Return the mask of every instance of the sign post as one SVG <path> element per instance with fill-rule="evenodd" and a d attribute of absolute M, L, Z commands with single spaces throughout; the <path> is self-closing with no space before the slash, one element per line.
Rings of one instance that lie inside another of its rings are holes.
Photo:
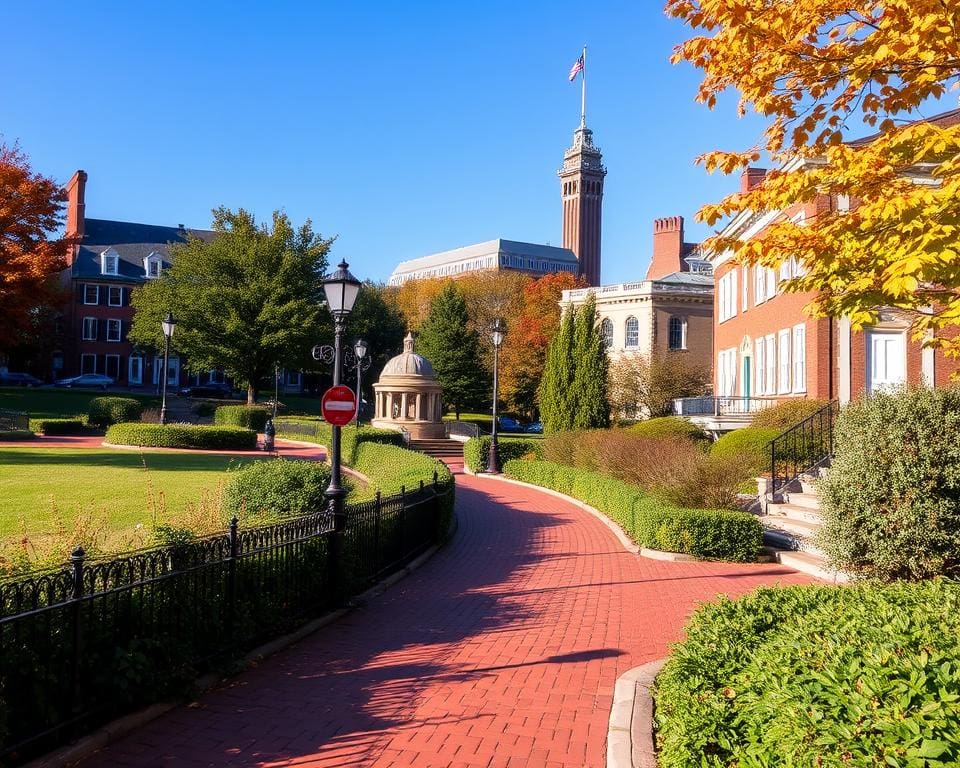
<path fill-rule="evenodd" d="M 333 386 L 324 393 L 321 402 L 321 409 L 324 420 L 335 426 L 346 426 L 354 417 L 357 406 L 355 394 L 348 386 Z"/>

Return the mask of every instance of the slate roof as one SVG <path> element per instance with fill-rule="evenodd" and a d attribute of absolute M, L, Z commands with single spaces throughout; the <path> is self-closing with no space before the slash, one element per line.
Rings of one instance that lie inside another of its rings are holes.
<path fill-rule="evenodd" d="M 494 255 L 513 255 L 536 259 L 543 259 L 577 265 L 576 255 L 569 249 L 532 243 L 500 239 L 496 239 L 401 262 L 393 271 L 393 276 L 457 262 L 469 259 Z"/>
<path fill-rule="evenodd" d="M 95 278 L 99 280 L 125 282 L 142 282 L 146 280 L 143 260 L 153 252 L 162 254 L 164 266 L 169 266 L 168 245 L 175 243 L 186 243 L 190 235 L 209 242 L 217 235 L 212 231 L 85 218 L 85 235 L 72 268 L 72 278 Z M 119 254 L 118 275 L 102 275 L 100 256 L 107 247 L 111 247 Z"/>

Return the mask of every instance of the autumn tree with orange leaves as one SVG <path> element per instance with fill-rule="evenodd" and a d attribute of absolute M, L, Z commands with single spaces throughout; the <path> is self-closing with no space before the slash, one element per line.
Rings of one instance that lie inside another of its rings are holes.
<path fill-rule="evenodd" d="M 59 303 L 62 293 L 54 275 L 66 267 L 67 241 L 51 236 L 60 224 L 65 194 L 55 181 L 32 171 L 27 157 L 18 147 L 0 144 L 0 304 L 3 308 L 4 331 L 0 336 L 0 352 L 6 353 L 19 345 L 34 328 L 37 316 L 46 308 Z"/>
<path fill-rule="evenodd" d="M 710 224 L 742 212 L 783 211 L 826 194 L 850 199 L 852 211 L 826 210 L 800 225 L 780 216 L 759 237 L 748 240 L 714 238 L 706 245 L 720 251 L 729 249 L 741 260 L 773 267 L 792 255 L 801 260 L 807 273 L 788 282 L 787 291 L 814 292 L 811 312 L 849 316 L 855 328 L 875 321 L 880 306 L 895 306 L 912 314 L 914 336 L 953 355 L 960 355 L 960 169 L 960 114 L 933 122 L 924 119 L 945 108 L 930 105 L 956 87 L 960 76 L 960 4 L 943 0 L 668 0 L 665 13 L 684 21 L 697 35 L 677 47 L 672 60 L 690 62 L 704 73 L 697 98 L 712 109 L 720 93 L 730 88 L 738 93 L 740 114 L 754 111 L 771 119 L 760 142 L 744 151 L 714 151 L 699 158 L 709 171 L 735 172 L 768 151 L 776 166 L 756 188 L 702 208 L 698 217 Z M 851 141 L 874 131 L 868 141 Z"/>

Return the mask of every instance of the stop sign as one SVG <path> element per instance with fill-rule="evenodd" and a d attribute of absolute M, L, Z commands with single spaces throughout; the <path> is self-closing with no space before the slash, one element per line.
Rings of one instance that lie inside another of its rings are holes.
<path fill-rule="evenodd" d="M 328 389 L 322 397 L 321 404 L 323 418 L 332 425 L 343 426 L 349 423 L 354 417 L 356 410 L 356 399 L 352 390 L 345 386 L 335 386 Z"/>

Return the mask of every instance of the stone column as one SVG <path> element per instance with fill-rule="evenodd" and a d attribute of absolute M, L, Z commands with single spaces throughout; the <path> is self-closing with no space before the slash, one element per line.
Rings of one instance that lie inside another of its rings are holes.
<path fill-rule="evenodd" d="M 408 407 L 408 393 L 403 392 L 401 398 L 401 420 L 407 421 Z"/>
<path fill-rule="evenodd" d="M 415 419 L 419 421 L 423 420 L 422 401 L 423 396 L 421 393 L 417 393 L 415 397 Z"/>

